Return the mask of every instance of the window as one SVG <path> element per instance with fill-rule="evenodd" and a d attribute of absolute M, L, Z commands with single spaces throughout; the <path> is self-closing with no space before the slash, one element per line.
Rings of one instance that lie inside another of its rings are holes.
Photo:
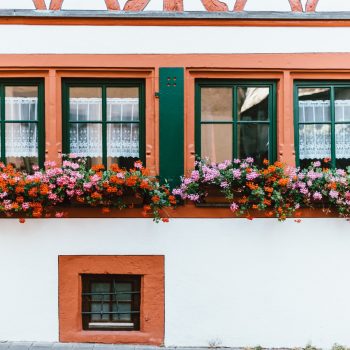
<path fill-rule="evenodd" d="M 59 301 L 59 341 L 64 342 L 127 344 L 160 345 L 164 343 L 164 256 L 130 255 L 83 255 L 77 256 L 67 255 L 58 257 L 58 264 L 59 286 L 58 291 Z"/>
<path fill-rule="evenodd" d="M 203 158 L 207 157 L 210 161 L 217 162 L 239 158 L 253 157 L 258 164 L 262 164 L 264 159 L 275 160 L 276 156 L 276 146 L 275 121 L 276 117 L 275 84 L 271 82 L 242 82 L 225 80 L 213 81 L 208 80 L 204 81 L 200 80 L 196 84 L 196 153 Z"/>
<path fill-rule="evenodd" d="M 1 105 L 0 130 L 1 161 L 14 166 L 19 169 L 31 172 L 33 165 L 43 165 L 44 159 L 44 102 L 43 81 L 14 80 L 12 81 L 0 81 L 0 99 Z"/>
<path fill-rule="evenodd" d="M 295 132 L 296 162 L 298 166 L 307 167 L 312 161 L 330 158 L 332 167 L 337 167 L 344 168 L 350 165 L 350 84 L 343 83 L 309 82 L 298 82 L 295 86 Z"/>
<path fill-rule="evenodd" d="M 82 275 L 82 317 L 84 330 L 140 330 L 140 298 L 141 276 L 123 275 Z"/>
<path fill-rule="evenodd" d="M 108 167 L 114 162 L 123 167 L 129 168 L 133 166 L 135 159 L 145 161 L 144 148 L 144 81 L 130 80 L 124 81 L 120 80 L 94 81 L 78 80 L 80 81 L 63 81 L 63 101 L 64 123 L 63 133 L 64 145 L 64 153 L 73 153 L 79 156 L 87 158 L 90 166 L 96 164 L 103 164 Z"/>

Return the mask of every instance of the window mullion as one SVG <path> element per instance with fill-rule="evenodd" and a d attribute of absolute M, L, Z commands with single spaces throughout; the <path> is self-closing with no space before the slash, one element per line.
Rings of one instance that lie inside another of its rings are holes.
<path fill-rule="evenodd" d="M 235 84 L 233 87 L 233 105 L 232 103 L 233 109 L 232 113 L 233 119 L 233 124 L 232 122 L 233 128 L 233 136 L 232 145 L 233 159 L 238 157 L 238 138 L 237 140 L 238 132 L 237 122 L 238 116 L 238 104 L 237 87 Z"/>
<path fill-rule="evenodd" d="M 45 97 L 44 96 L 44 88 L 41 82 L 38 85 L 38 97 L 37 108 L 36 123 L 37 127 L 38 147 L 38 160 L 39 166 L 43 167 L 44 165 L 46 152 L 45 151 L 45 130 L 44 109 L 43 102 Z"/>
<path fill-rule="evenodd" d="M 334 86 L 331 86 L 331 94 L 330 98 L 331 110 L 331 164 L 334 169 L 336 165 L 336 159 L 335 140 L 335 95 Z"/>
<path fill-rule="evenodd" d="M 276 148 L 275 143 L 274 133 L 275 121 L 273 117 L 275 115 L 274 112 L 274 108 L 275 110 L 273 95 L 274 97 L 274 92 L 271 86 L 269 86 L 268 108 L 268 115 L 269 129 L 268 136 L 269 134 L 268 147 L 268 152 L 269 162 L 272 163 L 274 162 L 276 153 L 275 148 Z"/>
<path fill-rule="evenodd" d="M 4 162 L 6 162 L 6 158 L 5 141 L 5 88 L 3 84 L 1 84 L 0 89 L 1 109 L 1 160 Z"/>
<path fill-rule="evenodd" d="M 102 162 L 107 168 L 107 122 L 106 124 L 107 118 L 107 104 L 106 89 L 106 85 L 103 85 L 102 88 Z"/>

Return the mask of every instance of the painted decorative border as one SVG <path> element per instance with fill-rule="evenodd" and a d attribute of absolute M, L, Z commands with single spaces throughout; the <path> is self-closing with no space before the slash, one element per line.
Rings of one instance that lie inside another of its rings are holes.
<path fill-rule="evenodd" d="M 229 10 L 228 6 L 225 1 L 215 0 L 201 0 L 202 3 L 206 10 L 210 12 L 228 12 Z M 128 0 L 125 4 L 122 10 L 125 11 L 139 12 L 144 10 L 151 0 Z M 183 0 L 163 0 L 163 10 L 171 12 L 180 12 L 184 11 L 184 7 Z M 118 0 L 104 0 L 107 10 L 112 11 L 120 11 L 121 8 Z M 292 12 L 304 12 L 301 0 L 288 0 Z M 319 0 L 308 0 L 305 7 L 305 12 L 315 12 L 318 4 Z M 248 0 L 236 0 L 233 10 L 235 12 L 245 11 L 244 10 Z M 51 0 L 49 10 L 58 11 L 62 9 L 63 1 L 65 0 Z M 44 0 L 33 0 L 34 5 L 37 10 L 47 10 L 47 8 Z"/>

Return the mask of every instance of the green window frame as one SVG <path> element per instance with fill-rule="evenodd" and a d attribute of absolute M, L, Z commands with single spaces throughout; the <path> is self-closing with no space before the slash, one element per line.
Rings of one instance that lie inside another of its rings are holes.
<path fill-rule="evenodd" d="M 228 80 L 222 79 L 218 80 L 210 79 L 197 79 L 195 86 L 195 145 L 196 155 L 201 157 L 201 131 L 202 125 L 206 124 L 227 125 L 232 127 L 232 159 L 238 158 L 238 129 L 240 125 L 264 124 L 269 125 L 268 137 L 269 141 L 268 152 L 268 159 L 271 164 L 276 160 L 277 156 L 276 143 L 277 145 L 276 122 L 277 107 L 276 94 L 276 81 L 254 80 Z M 218 121 L 201 121 L 201 88 L 224 88 L 232 88 L 232 120 Z M 269 88 L 268 103 L 268 117 L 267 121 L 260 121 L 256 120 L 252 121 L 247 121 L 239 120 L 238 115 L 238 88 Z"/>
<path fill-rule="evenodd" d="M 6 164 L 7 163 L 6 144 L 6 126 L 9 124 L 37 124 L 37 132 L 38 152 L 37 156 L 38 162 L 34 164 L 43 167 L 45 159 L 45 118 L 44 114 L 45 108 L 44 83 L 44 79 L 8 79 L 4 80 L 0 80 L 0 141 L 1 149 L 0 153 L 2 162 Z M 37 96 L 38 98 L 36 120 L 14 119 L 6 119 L 6 87 L 36 87 L 38 92 Z M 25 169 L 30 172 L 33 169 Z"/>
<path fill-rule="evenodd" d="M 342 81 L 296 81 L 294 84 L 294 126 L 295 130 L 294 137 L 295 145 L 296 165 L 302 167 L 303 165 L 300 158 L 300 125 L 330 125 L 330 160 L 329 164 L 333 169 L 339 165 L 337 159 L 336 154 L 336 129 L 338 125 L 350 125 L 350 114 L 349 116 L 349 120 L 336 121 L 336 89 L 341 88 L 345 88 L 350 90 L 350 82 Z M 329 121 L 312 121 L 308 122 L 306 121 L 300 122 L 299 103 L 299 89 L 329 89 L 330 115 Z M 349 158 L 344 162 L 350 165 L 350 154 Z M 310 157 L 309 163 L 314 160 L 317 158 L 311 159 Z M 344 165 L 340 165 L 340 167 L 345 167 Z"/>
<path fill-rule="evenodd" d="M 139 127 L 139 157 L 136 158 L 140 160 L 145 164 L 146 159 L 145 152 L 145 132 L 146 128 L 145 123 L 145 84 L 144 80 L 138 79 L 63 79 L 62 84 L 63 125 L 62 129 L 63 133 L 63 153 L 67 154 L 71 153 L 70 147 L 69 126 L 72 123 L 83 123 L 100 124 L 102 128 L 102 162 L 104 166 L 107 166 L 107 147 L 107 126 L 110 124 L 137 124 Z M 102 118 L 98 121 L 72 121 L 69 119 L 70 113 L 69 92 L 70 88 L 86 88 L 84 87 L 101 88 L 102 90 Z M 107 88 L 138 88 L 139 108 L 139 121 L 125 121 L 107 120 Z"/>

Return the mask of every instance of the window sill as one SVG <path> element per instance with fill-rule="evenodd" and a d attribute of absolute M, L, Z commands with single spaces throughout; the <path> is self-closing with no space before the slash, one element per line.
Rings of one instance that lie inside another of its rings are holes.
<path fill-rule="evenodd" d="M 138 207 L 132 207 L 124 209 L 111 208 L 106 211 L 105 209 L 98 207 L 88 207 L 68 206 L 66 207 L 59 207 L 53 208 L 49 216 L 42 218 L 32 218 L 35 220 L 55 218 L 55 212 L 59 211 L 63 213 L 62 219 L 73 218 L 98 218 L 102 219 L 121 218 L 147 218 L 152 219 L 151 215 L 144 215 L 142 208 Z M 230 211 L 228 203 L 219 203 L 209 202 L 197 204 L 190 202 L 186 202 L 173 209 L 166 209 L 162 211 L 162 216 L 170 219 L 185 218 L 230 218 L 235 219 L 244 218 L 244 216 L 238 216 Z M 300 208 L 293 217 L 296 218 L 340 218 L 337 212 L 331 208 L 326 211 L 321 208 L 316 208 L 312 209 L 308 208 Z M 268 218 L 265 211 L 251 210 L 250 215 L 254 218 Z M 10 217 L 11 218 L 22 218 L 24 215 L 18 215 Z M 1 215 L 0 218 L 9 218 L 3 215 Z"/>

